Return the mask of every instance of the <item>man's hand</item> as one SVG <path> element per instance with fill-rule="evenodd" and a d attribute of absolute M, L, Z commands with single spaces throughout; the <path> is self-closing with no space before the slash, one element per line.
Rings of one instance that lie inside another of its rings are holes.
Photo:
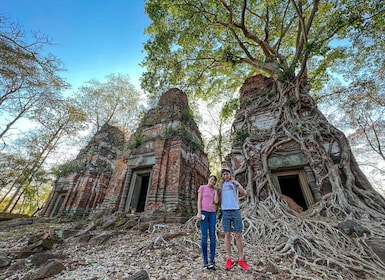
<path fill-rule="evenodd" d="M 236 182 L 234 177 L 230 177 L 232 178 L 230 180 L 233 185 L 236 186 L 239 184 Z"/>

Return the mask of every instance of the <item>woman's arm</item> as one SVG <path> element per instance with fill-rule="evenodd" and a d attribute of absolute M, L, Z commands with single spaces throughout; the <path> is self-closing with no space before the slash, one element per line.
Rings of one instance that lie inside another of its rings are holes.
<path fill-rule="evenodd" d="M 214 190 L 215 190 L 214 197 L 214 203 L 217 204 L 219 203 L 219 193 L 220 191 L 217 185 L 216 187 L 215 185 Z"/>
<path fill-rule="evenodd" d="M 198 196 L 197 207 L 198 211 L 197 214 L 197 218 L 201 220 L 202 218 L 202 212 L 201 214 L 202 206 L 202 193 L 200 192 L 198 192 Z"/>

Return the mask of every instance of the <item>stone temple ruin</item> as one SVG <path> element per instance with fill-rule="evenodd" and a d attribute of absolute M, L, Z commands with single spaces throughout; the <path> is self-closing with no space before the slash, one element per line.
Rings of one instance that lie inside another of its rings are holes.
<path fill-rule="evenodd" d="M 161 219 L 167 222 L 186 220 L 195 214 L 196 208 L 197 189 L 201 184 L 205 184 L 209 175 L 209 165 L 207 156 L 203 150 L 203 142 L 197 126 L 192 116 L 186 95 L 178 89 L 171 89 L 162 95 L 157 106 L 147 112 L 141 121 L 140 126 L 126 144 L 122 132 L 116 128 L 106 124 L 92 139 L 88 145 L 79 154 L 72 164 L 72 169 L 54 182 L 52 191 L 43 210 L 43 216 L 62 216 L 81 217 L 89 215 L 93 211 L 135 213 L 151 219 Z"/>
<path fill-rule="evenodd" d="M 63 215 L 82 216 L 96 210 L 140 213 L 154 217 L 160 217 L 166 220 L 183 220 L 195 214 L 198 185 L 205 184 L 209 174 L 208 159 L 203 150 L 202 140 L 198 128 L 191 115 L 186 95 L 178 89 L 171 89 L 161 96 L 157 107 L 147 112 L 140 126 L 127 143 L 123 143 L 123 135 L 115 128 L 106 126 L 94 136 L 90 143 L 79 155 L 76 161 L 81 168 L 78 172 L 74 172 L 61 177 L 54 183 L 54 187 L 44 211 L 45 216 Z M 276 94 L 276 85 L 273 80 L 257 74 L 247 79 L 240 90 L 240 107 L 237 112 L 233 124 L 233 142 L 231 152 L 226 158 L 223 164 L 233 170 L 240 170 L 246 161 L 253 170 L 262 170 L 262 160 L 256 152 L 246 160 L 240 151 L 243 143 L 242 137 L 252 133 L 253 145 L 262 147 L 271 135 L 271 128 L 275 120 L 267 101 L 273 99 L 265 96 Z M 298 144 L 292 141 L 282 144 L 267 160 L 269 176 L 278 191 L 288 203 L 289 207 L 298 212 L 304 211 L 320 200 L 322 195 L 330 192 L 330 186 L 324 185 L 317 189 L 314 174 Z M 340 156 L 336 143 L 325 143 L 325 149 L 331 151 L 331 155 L 338 160 Z M 245 187 L 252 178 L 248 178 L 247 172 L 237 172 L 236 177 Z M 250 130 L 245 119 L 246 114 L 251 121 Z"/>
<path fill-rule="evenodd" d="M 105 124 L 94 136 L 85 148 L 81 150 L 77 157 L 73 162 L 69 164 L 69 170 L 64 172 L 54 183 L 52 190 L 44 208 L 44 216 L 66 215 L 73 216 L 81 216 L 86 215 L 104 201 L 116 163 L 119 151 L 124 147 L 124 134 L 119 129 Z"/>
<path fill-rule="evenodd" d="M 229 166 L 232 170 L 238 170 L 247 160 L 253 170 L 258 170 L 262 172 L 262 160 L 258 153 L 250 154 L 248 159 L 244 158 L 241 152 L 244 137 L 251 133 L 253 144 L 257 147 L 262 147 L 271 136 L 271 129 L 276 119 L 271 110 L 270 103 L 276 93 L 276 84 L 273 79 L 265 77 L 261 75 L 256 75 L 247 79 L 240 90 L 240 107 L 237 112 L 233 124 L 233 131 L 234 139 L 231 152 L 226 158 L 225 165 Z M 279 149 L 271 154 L 267 159 L 267 163 L 269 171 L 269 176 L 278 192 L 282 194 L 284 199 L 288 202 L 289 207 L 298 212 L 308 209 L 316 202 L 320 200 L 322 195 L 330 191 L 330 186 L 324 185 L 322 189 L 317 188 L 314 174 L 308 163 L 306 158 L 302 151 L 300 146 L 295 141 L 289 141 L 280 145 Z M 331 150 L 332 156 L 338 158 L 340 155 L 335 143 L 325 143 L 325 149 Z M 240 172 L 236 177 L 245 187 L 249 178 L 247 178 L 246 172 Z M 245 116 L 248 116 L 251 122 L 249 125 L 245 120 Z M 248 125 L 251 127 L 249 132 Z"/>

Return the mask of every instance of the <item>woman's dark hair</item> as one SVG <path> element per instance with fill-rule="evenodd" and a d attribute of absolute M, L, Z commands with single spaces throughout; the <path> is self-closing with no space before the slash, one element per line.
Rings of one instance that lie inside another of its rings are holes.
<path fill-rule="evenodd" d="M 217 183 L 217 177 L 214 175 L 210 175 L 209 178 L 214 178 Z"/>

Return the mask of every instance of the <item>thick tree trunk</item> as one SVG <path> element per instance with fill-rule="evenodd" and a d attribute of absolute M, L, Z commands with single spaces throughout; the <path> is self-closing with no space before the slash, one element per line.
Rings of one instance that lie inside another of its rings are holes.
<path fill-rule="evenodd" d="M 352 219 L 369 231 L 371 236 L 380 239 L 385 238 L 385 199 L 375 191 L 357 164 L 345 135 L 330 124 L 317 108 L 315 103 L 308 93 L 307 85 L 296 85 L 289 82 L 276 81 L 262 76 L 255 76 L 246 80 L 241 90 L 240 107 L 233 124 L 234 135 L 244 135 L 233 144 L 231 154 L 226 157 L 227 164 L 232 168 L 236 178 L 247 188 L 248 196 L 242 205 L 245 228 L 245 238 L 251 243 L 260 242 L 270 244 L 281 257 L 286 256 L 293 259 L 293 266 L 298 267 L 307 266 L 324 274 L 323 262 L 313 261 L 319 258 L 328 261 L 328 277 L 337 279 L 341 275 L 354 278 L 363 273 L 369 278 L 378 279 L 385 276 L 385 266 L 367 245 L 366 234 L 353 239 L 343 237 L 336 224 Z M 294 187 L 283 179 L 297 177 L 307 207 L 302 213 L 297 207 L 290 207 L 296 199 L 282 192 L 285 188 L 290 190 Z M 352 264 L 361 266 L 359 272 L 350 270 Z"/>
<path fill-rule="evenodd" d="M 241 90 L 241 105 L 233 125 L 234 139 L 239 140 L 233 144 L 233 152 L 226 159 L 240 180 L 247 184 L 250 193 L 251 203 L 255 204 L 271 195 L 277 195 L 277 189 L 270 176 L 277 170 L 298 169 L 308 166 L 315 180 L 315 185 L 312 191 L 319 191 L 322 196 L 329 196 L 333 193 L 338 194 L 338 204 L 352 212 L 350 199 L 362 200 L 361 211 L 373 208 L 384 216 L 385 201 L 373 188 L 364 174 L 360 169 L 351 151 L 350 146 L 344 134 L 329 123 L 319 110 L 307 91 L 307 87 L 293 85 L 288 82 L 276 81 L 260 76 L 255 76 L 246 81 Z M 306 158 L 306 162 L 302 166 L 288 165 L 279 166 L 276 170 L 270 166 L 272 157 L 289 155 L 294 152 L 298 152 Z M 239 135 L 245 135 L 243 139 L 236 138 Z M 367 198 L 377 196 L 376 201 Z M 296 90 L 301 91 L 296 95 Z"/>

